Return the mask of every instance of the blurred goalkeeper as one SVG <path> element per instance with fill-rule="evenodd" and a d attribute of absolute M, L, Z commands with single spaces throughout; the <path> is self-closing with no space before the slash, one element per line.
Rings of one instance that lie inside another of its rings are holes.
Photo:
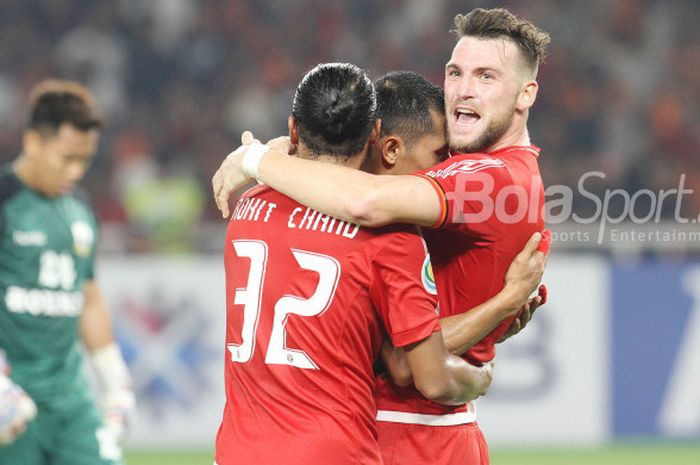
<path fill-rule="evenodd" d="M 0 366 L 0 464 L 43 465 L 117 465 L 122 463 L 118 442 L 125 430 L 126 421 L 135 404 L 126 364 L 113 338 L 107 306 L 94 277 L 94 260 L 97 232 L 96 220 L 90 207 L 74 190 L 78 181 L 84 176 L 97 149 L 101 121 L 95 109 L 93 97 L 82 85 L 67 81 L 46 81 L 33 88 L 29 115 L 22 141 L 22 152 L 12 165 L 0 167 L 0 349 L 7 358 Z M 102 416 L 96 406 L 81 368 L 82 360 L 79 341 L 85 347 L 100 384 Z"/>

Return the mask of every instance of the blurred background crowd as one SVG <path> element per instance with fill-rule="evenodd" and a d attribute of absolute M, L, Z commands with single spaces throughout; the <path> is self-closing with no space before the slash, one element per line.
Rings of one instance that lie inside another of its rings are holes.
<path fill-rule="evenodd" d="M 366 69 L 373 78 L 393 69 L 410 69 L 442 84 L 444 67 L 456 39 L 449 33 L 454 15 L 479 7 L 503 6 L 550 32 L 552 40 L 546 64 L 539 70 L 540 93 L 529 124 L 533 142 L 543 148 L 540 163 L 546 185 L 563 184 L 574 188 L 583 173 L 595 170 L 605 172 L 605 179 L 591 184 L 595 189 L 677 189 L 681 173 L 686 175 L 685 187 L 700 190 L 700 7 L 697 0 L 482 1 L 460 0 L 295 0 L 283 3 L 276 0 L 114 0 L 97 2 L 86 0 L 3 0 L 0 4 L 0 162 L 8 162 L 18 154 L 27 92 L 32 85 L 50 75 L 83 81 L 95 92 L 106 119 L 100 152 L 85 182 L 102 223 L 125 225 L 129 233 L 120 247 L 128 251 L 177 252 L 210 248 L 196 232 L 205 226 L 223 224 L 210 197 L 210 178 L 224 156 L 237 145 L 240 131 L 251 128 L 261 140 L 285 133 L 295 85 L 308 69 L 320 62 L 350 61 Z M 596 206 L 577 196 L 573 209 L 584 215 Z M 694 194 L 682 207 L 690 212 L 700 212 L 700 196 Z M 663 216 L 673 215 L 674 205 L 668 205 Z"/>

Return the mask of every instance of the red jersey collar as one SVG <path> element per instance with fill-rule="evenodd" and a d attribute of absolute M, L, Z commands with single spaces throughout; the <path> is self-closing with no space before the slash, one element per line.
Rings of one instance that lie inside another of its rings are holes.
<path fill-rule="evenodd" d="M 502 155 L 508 152 L 515 151 L 522 151 L 527 152 L 535 156 L 535 157 L 539 157 L 540 152 L 541 148 L 532 144 L 525 146 L 509 146 L 501 148 L 496 150 L 483 152 L 482 155 Z M 472 155 L 459 152 L 454 152 L 451 156 L 466 155 Z"/>

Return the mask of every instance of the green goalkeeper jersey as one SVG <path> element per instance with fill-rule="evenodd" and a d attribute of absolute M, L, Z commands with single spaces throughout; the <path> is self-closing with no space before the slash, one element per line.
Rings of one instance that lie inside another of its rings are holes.
<path fill-rule="evenodd" d="M 12 369 L 11 377 L 37 402 L 59 405 L 87 394 L 87 385 L 82 372 L 82 362 L 79 346 L 79 318 L 83 310 L 85 282 L 93 278 L 93 263 L 96 241 L 96 220 L 88 204 L 71 194 L 52 198 L 44 196 L 21 182 L 8 165 L 0 168 L 0 349 L 4 350 Z"/>

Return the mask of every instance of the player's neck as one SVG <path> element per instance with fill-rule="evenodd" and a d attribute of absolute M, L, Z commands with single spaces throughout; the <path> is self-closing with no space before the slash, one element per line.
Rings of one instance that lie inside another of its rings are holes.
<path fill-rule="evenodd" d="M 529 146 L 531 143 L 527 126 L 523 124 L 522 126 L 518 127 L 511 126 L 511 129 L 493 145 L 486 151 L 491 152 L 508 147 L 517 146 Z"/>
<path fill-rule="evenodd" d="M 36 174 L 36 169 L 31 162 L 24 154 L 22 154 L 12 163 L 12 169 L 21 182 L 33 190 L 39 192 L 43 192 L 38 181 L 39 178 Z"/>
<path fill-rule="evenodd" d="M 358 169 L 360 168 L 365 157 L 358 154 L 350 156 L 342 156 L 320 155 L 314 153 L 300 145 L 296 156 L 300 158 L 312 160 L 324 163 L 328 163 L 343 166 L 354 169 Z"/>

